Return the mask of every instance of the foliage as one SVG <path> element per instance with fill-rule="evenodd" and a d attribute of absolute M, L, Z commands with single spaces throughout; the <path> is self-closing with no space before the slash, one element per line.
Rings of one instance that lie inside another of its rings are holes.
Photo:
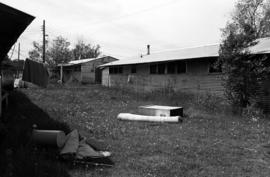
<path fill-rule="evenodd" d="M 248 106 L 245 108 L 244 109 L 242 113 L 242 116 L 248 119 L 256 122 L 257 121 L 260 119 L 265 117 L 262 110 L 257 107 L 257 106 L 253 104 L 253 105 Z"/>
<path fill-rule="evenodd" d="M 59 36 L 54 39 L 52 45 L 52 46 L 49 50 L 49 56 L 54 63 L 56 65 L 62 63 L 66 63 L 72 59 L 72 56 L 70 48 L 69 50 L 70 44 L 70 42 L 66 41 L 68 40 L 62 37 L 63 36 Z"/>
<path fill-rule="evenodd" d="M 71 60 L 75 60 L 87 58 L 93 58 L 97 57 L 101 54 L 100 47 L 101 46 L 97 45 L 85 44 L 83 40 L 78 41 L 74 48 L 72 50 L 71 45 L 71 44 L 68 40 L 61 36 L 59 36 L 52 40 L 52 41 L 49 46 L 49 41 L 46 40 L 46 44 L 45 59 L 46 63 L 53 67 L 61 63 L 66 63 L 70 61 Z M 35 40 L 33 43 L 33 48 L 29 53 L 29 58 L 32 60 L 38 61 L 42 62 L 42 47 L 44 47 L 37 42 Z"/>
<path fill-rule="evenodd" d="M 42 47 L 38 42 L 34 41 L 33 42 L 33 47 L 35 48 L 30 51 L 29 51 L 28 55 L 29 53 L 29 58 L 32 60 L 37 61 L 41 61 L 42 59 Z"/>
<path fill-rule="evenodd" d="M 260 83 L 266 76 L 270 69 L 265 66 L 265 60 L 267 59 L 264 55 L 258 56 L 250 55 L 249 48 L 257 43 L 257 39 L 268 36 L 270 35 L 269 20 L 270 22 L 270 8 L 269 3 L 267 3 L 263 0 L 240 0 L 236 5 L 236 9 L 233 14 L 232 19 L 222 31 L 223 33 L 223 40 L 220 47 L 218 64 L 222 64 L 222 68 L 225 75 L 225 86 L 226 90 L 225 94 L 232 104 L 236 106 L 245 107 L 250 104 L 250 99 L 256 96 L 256 91 L 258 88 Z"/>
<path fill-rule="evenodd" d="M 101 53 L 100 50 L 100 46 L 98 45 L 95 46 L 94 44 L 93 46 L 90 44 L 85 44 L 83 40 L 79 40 L 75 46 L 75 47 L 72 51 L 74 59 L 76 60 L 90 58 L 94 58 L 98 57 Z"/>
<path fill-rule="evenodd" d="M 68 61 L 71 59 L 71 52 L 68 47 L 69 47 L 70 43 L 66 39 L 61 36 L 58 36 L 53 40 L 52 45 L 53 46 L 49 47 L 49 43 L 46 39 L 45 46 L 46 49 L 45 54 L 45 61 L 51 66 L 55 66 L 60 63 Z M 43 54 L 42 45 L 35 41 L 33 43 L 33 49 L 28 53 L 31 60 L 42 62 L 42 56 Z"/>
<path fill-rule="evenodd" d="M 42 59 L 42 54 L 43 50 L 42 49 L 42 45 L 35 41 L 33 41 L 33 49 L 31 51 L 30 50 L 28 54 L 30 59 L 36 61 L 40 61 L 41 63 Z M 46 59 L 45 57 L 46 62 L 48 59 L 48 42 L 46 39 L 45 46 L 46 49 L 45 54 Z"/>

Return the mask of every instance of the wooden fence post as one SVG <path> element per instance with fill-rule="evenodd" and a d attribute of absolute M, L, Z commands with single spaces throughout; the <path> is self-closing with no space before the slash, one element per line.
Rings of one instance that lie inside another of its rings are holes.
<path fill-rule="evenodd" d="M 60 69 L 60 80 L 62 84 L 63 82 L 63 64 L 61 64 Z"/>

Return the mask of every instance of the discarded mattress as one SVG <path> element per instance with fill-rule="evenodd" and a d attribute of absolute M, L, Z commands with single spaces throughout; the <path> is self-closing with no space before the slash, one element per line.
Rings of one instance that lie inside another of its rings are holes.
<path fill-rule="evenodd" d="M 174 123 L 175 122 L 179 122 L 180 120 L 180 116 L 171 116 L 169 117 L 165 116 L 167 117 L 159 116 L 152 116 L 140 115 L 128 113 L 120 113 L 119 115 L 118 113 L 117 119 L 122 120 L 138 121 L 142 121 L 159 122 L 170 122 Z"/>

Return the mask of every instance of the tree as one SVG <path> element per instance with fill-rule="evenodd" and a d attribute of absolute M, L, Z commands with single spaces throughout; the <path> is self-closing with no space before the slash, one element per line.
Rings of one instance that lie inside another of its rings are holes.
<path fill-rule="evenodd" d="M 66 63 L 72 60 L 72 54 L 70 48 L 69 50 L 70 44 L 70 42 L 66 41 L 68 40 L 62 37 L 63 36 L 59 36 L 54 39 L 52 45 L 52 46 L 53 47 L 49 48 L 49 58 L 54 62 L 54 66 L 55 65 L 62 63 Z"/>
<path fill-rule="evenodd" d="M 35 48 L 28 52 L 28 54 L 30 59 L 36 61 L 42 61 L 42 47 L 38 42 L 34 41 L 33 42 L 33 47 Z"/>
<path fill-rule="evenodd" d="M 101 53 L 100 50 L 100 46 L 98 45 L 95 46 L 94 44 L 93 46 L 90 44 L 85 44 L 83 40 L 79 40 L 75 46 L 75 47 L 72 51 L 74 59 L 76 60 L 88 58 L 94 58 L 98 57 Z"/>
<path fill-rule="evenodd" d="M 224 78 L 225 94 L 232 104 L 241 107 L 245 107 L 251 103 L 251 99 L 257 96 L 256 93 L 261 80 L 265 78 L 269 72 L 269 68 L 265 64 L 266 57 L 261 55 L 261 57 L 250 55 L 249 48 L 257 43 L 257 39 L 264 37 L 270 36 L 270 8 L 269 3 L 266 3 L 265 0 L 240 0 L 236 5 L 236 9 L 233 14 L 231 21 L 229 21 L 224 29 L 222 29 L 223 36 L 223 40 L 220 46 L 219 55 L 219 59 L 217 64 L 221 64 L 225 76 Z"/>
<path fill-rule="evenodd" d="M 70 62 L 69 61 L 74 59 L 76 59 L 75 60 L 87 58 L 94 58 L 98 57 L 101 54 L 100 47 L 101 46 L 97 45 L 85 44 L 82 40 L 78 41 L 74 48 L 72 50 L 70 47 L 70 42 L 66 39 L 61 36 L 59 36 L 54 39 L 50 45 L 48 41 L 46 41 L 46 46 L 45 61 L 52 67 L 56 66 L 57 64 Z M 35 41 L 34 40 L 33 45 L 34 49 L 30 50 L 28 54 L 29 54 L 29 58 L 33 60 L 42 62 L 42 45 Z"/>
<path fill-rule="evenodd" d="M 72 58 L 72 54 L 70 48 L 69 50 L 70 43 L 66 39 L 61 36 L 57 36 L 52 42 L 52 44 L 51 46 L 47 45 L 50 43 L 47 41 L 46 42 L 45 61 L 45 62 L 49 64 L 49 66 L 55 66 L 60 63 L 65 63 L 71 60 Z M 28 54 L 29 54 L 29 58 L 36 61 L 42 62 L 42 44 L 41 46 L 38 42 L 34 41 L 33 44 L 34 49 L 30 50 Z"/>
<path fill-rule="evenodd" d="M 36 61 L 41 62 L 43 61 L 42 57 L 43 53 L 42 47 L 43 47 L 42 45 L 35 41 L 33 41 L 33 48 L 32 50 L 28 52 L 29 58 L 30 59 Z M 46 47 L 45 56 L 45 61 L 49 64 L 51 64 L 52 63 L 49 57 L 48 41 L 46 39 L 45 44 L 45 49 Z"/>

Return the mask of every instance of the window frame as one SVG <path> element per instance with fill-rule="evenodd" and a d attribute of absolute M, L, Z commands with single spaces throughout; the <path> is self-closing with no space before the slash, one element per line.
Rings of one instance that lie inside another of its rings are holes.
<path fill-rule="evenodd" d="M 187 73 L 187 62 L 182 60 L 178 61 L 176 63 L 176 74 L 183 74 Z M 181 68 L 181 67 L 178 66 L 182 66 L 183 63 L 184 65 L 185 66 Z M 183 69 L 185 70 L 182 70 Z"/>
<path fill-rule="evenodd" d="M 157 64 L 150 64 L 149 66 L 149 70 L 150 74 L 157 74 Z"/>
<path fill-rule="evenodd" d="M 177 70 L 175 63 L 177 62 L 168 62 L 167 65 L 167 74 L 176 74 L 176 68 Z"/>
<path fill-rule="evenodd" d="M 137 66 L 135 65 L 131 65 L 130 72 L 132 74 L 136 74 L 137 72 Z"/>
<path fill-rule="evenodd" d="M 110 75 L 115 74 L 123 74 L 123 67 L 121 66 L 110 66 L 109 69 L 109 73 Z"/>
<path fill-rule="evenodd" d="M 161 63 L 157 64 L 157 74 L 162 75 L 162 74 L 166 74 L 166 64 L 164 63 Z"/>

